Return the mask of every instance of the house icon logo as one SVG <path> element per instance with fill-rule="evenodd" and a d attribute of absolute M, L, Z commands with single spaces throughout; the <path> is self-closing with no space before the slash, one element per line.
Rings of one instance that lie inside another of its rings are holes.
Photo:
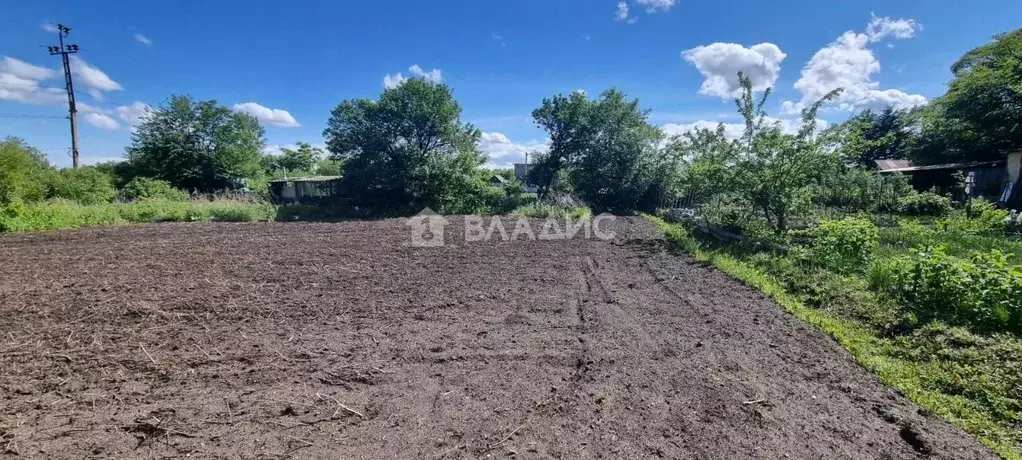
<path fill-rule="evenodd" d="M 411 237 L 410 246 L 417 247 L 440 247 L 444 245 L 444 227 L 448 225 L 448 221 L 428 207 L 406 221 L 411 233 Z"/>

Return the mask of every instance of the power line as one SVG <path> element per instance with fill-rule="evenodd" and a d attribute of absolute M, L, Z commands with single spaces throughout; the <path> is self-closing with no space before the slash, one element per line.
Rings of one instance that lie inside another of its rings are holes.
<path fill-rule="evenodd" d="M 46 116 L 42 115 L 20 114 L 12 114 L 0 113 L 0 118 L 27 118 L 50 119 L 66 119 L 69 117 L 63 116 Z"/>
<path fill-rule="evenodd" d="M 62 90 L 66 89 L 62 87 L 50 86 L 46 86 L 33 84 L 29 84 L 9 82 L 0 82 L 0 86 L 4 86 L 11 87 L 16 86 L 32 88 L 40 89 L 38 88 L 49 89 L 58 89 Z"/>

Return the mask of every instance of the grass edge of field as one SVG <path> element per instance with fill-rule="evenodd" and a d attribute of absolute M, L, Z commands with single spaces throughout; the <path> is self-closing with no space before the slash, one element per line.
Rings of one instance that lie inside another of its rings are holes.
<path fill-rule="evenodd" d="M 685 228 L 651 215 L 642 215 L 661 229 L 675 248 L 691 255 L 695 260 L 708 262 L 728 275 L 763 292 L 797 318 L 815 327 L 830 336 L 851 353 L 856 362 L 877 376 L 884 385 L 898 389 L 914 402 L 968 433 L 1006 460 L 1022 460 L 1022 451 L 1014 449 L 1011 444 L 999 441 L 989 436 L 1004 433 L 1006 429 L 979 412 L 968 407 L 963 398 L 921 388 L 919 382 L 929 364 L 893 358 L 880 352 L 887 344 L 881 343 L 873 333 L 859 324 L 807 306 L 788 292 L 769 274 L 728 254 L 702 249 Z"/>

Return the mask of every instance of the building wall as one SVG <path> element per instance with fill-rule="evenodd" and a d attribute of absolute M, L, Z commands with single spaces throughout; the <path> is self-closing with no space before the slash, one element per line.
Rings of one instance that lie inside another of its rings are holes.
<path fill-rule="evenodd" d="M 1018 152 L 1010 153 L 1007 158 L 1007 171 L 1010 181 L 1017 184 L 1019 180 L 1020 174 L 1022 171 L 1022 151 Z"/>

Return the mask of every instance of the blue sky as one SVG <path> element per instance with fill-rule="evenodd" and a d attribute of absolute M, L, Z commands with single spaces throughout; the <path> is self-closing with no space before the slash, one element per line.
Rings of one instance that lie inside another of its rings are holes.
<path fill-rule="evenodd" d="M 131 137 L 130 127 L 145 104 L 158 104 L 173 93 L 185 93 L 253 113 L 263 121 L 271 147 L 303 141 L 321 145 L 321 133 L 331 109 L 344 98 L 378 96 L 387 82 L 418 74 L 450 84 L 464 109 L 463 117 L 486 132 L 481 146 L 497 165 L 520 160 L 525 151 L 542 148 L 545 137 L 528 115 L 544 97 L 582 89 L 592 96 L 612 85 L 641 100 L 655 122 L 674 134 L 695 127 L 736 121 L 731 100 L 734 72 L 745 69 L 759 87 L 775 87 L 768 111 L 784 126 L 790 126 L 800 106 L 837 85 L 847 87 L 846 96 L 829 107 L 820 117 L 832 123 L 863 107 L 911 106 L 940 95 L 950 77 L 949 66 L 962 53 L 999 33 L 1019 26 L 1022 3 L 1016 0 L 958 1 L 763 2 L 738 0 L 726 3 L 685 0 L 581 0 L 455 1 L 147 2 L 107 0 L 98 2 L 7 0 L 0 18 L 0 136 L 18 135 L 46 152 L 56 165 L 68 165 L 69 130 L 65 118 L 66 108 L 61 95 L 60 61 L 40 47 L 56 42 L 56 34 L 44 30 L 59 21 L 73 28 L 68 40 L 83 47 L 74 70 L 78 100 L 86 104 L 80 114 L 83 163 L 120 158 Z"/>

